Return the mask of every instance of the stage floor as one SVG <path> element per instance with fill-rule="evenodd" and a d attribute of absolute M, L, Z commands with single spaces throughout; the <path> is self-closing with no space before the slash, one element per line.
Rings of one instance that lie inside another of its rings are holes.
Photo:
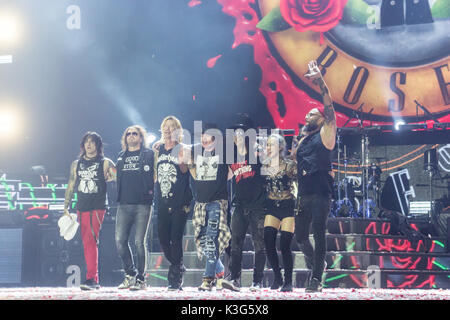
<path fill-rule="evenodd" d="M 296 288 L 292 293 L 284 293 L 271 290 L 267 288 L 257 292 L 250 292 L 248 288 L 241 289 L 241 292 L 233 292 L 228 290 L 205 292 L 199 292 L 197 288 L 191 287 L 185 287 L 182 291 L 170 292 L 165 288 L 157 287 L 153 287 L 140 291 L 119 290 L 113 287 L 102 287 L 101 289 L 93 291 L 83 291 L 78 288 L 23 287 L 18 288 L 0 288 L 0 300 L 182 300 L 188 301 L 191 300 L 450 300 L 450 290 L 392 289 L 325 289 L 320 293 L 306 293 L 304 289 Z"/>

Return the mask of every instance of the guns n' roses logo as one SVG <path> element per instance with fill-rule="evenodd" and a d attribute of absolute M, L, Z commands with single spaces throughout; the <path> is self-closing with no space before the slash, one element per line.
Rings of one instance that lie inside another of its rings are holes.
<path fill-rule="evenodd" d="M 234 46 L 244 43 L 252 44 L 255 49 L 255 61 L 263 69 L 263 77 L 260 89 L 266 97 L 268 106 L 277 126 L 295 128 L 298 123 L 303 123 L 306 112 L 316 105 L 317 101 L 308 97 L 303 92 L 320 101 L 319 90 L 304 78 L 310 60 L 316 60 L 329 87 L 338 113 L 338 125 L 347 120 L 353 110 L 362 109 L 366 118 L 378 122 L 391 122 L 394 117 L 400 117 L 407 121 L 426 120 L 428 116 L 416 105 L 415 100 L 438 118 L 447 119 L 450 112 L 450 68 L 449 63 L 450 39 L 448 32 L 450 25 L 450 5 L 447 0 L 261 0 L 257 1 L 217 0 L 223 7 L 223 11 L 236 17 L 237 23 L 234 32 L 236 40 Z"/>

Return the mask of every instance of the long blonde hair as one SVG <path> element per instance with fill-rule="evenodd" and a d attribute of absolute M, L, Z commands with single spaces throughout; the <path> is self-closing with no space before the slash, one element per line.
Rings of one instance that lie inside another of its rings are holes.
<path fill-rule="evenodd" d="M 161 137 L 160 141 L 163 142 L 163 128 L 166 123 L 166 122 L 171 120 L 174 121 L 178 135 L 176 142 L 181 143 L 181 142 L 183 138 L 183 129 L 180 120 L 176 117 L 172 115 L 169 115 L 163 119 L 160 127 L 161 133 Z"/>
<path fill-rule="evenodd" d="M 147 132 L 142 126 L 138 125 L 135 125 L 128 127 L 124 132 L 121 139 L 121 146 L 123 151 L 125 151 L 128 149 L 128 145 L 126 140 L 126 136 L 129 130 L 131 129 L 135 129 L 139 132 L 141 139 L 142 137 L 142 142 L 141 147 L 143 148 L 147 148 L 149 143 L 148 144 Z"/>

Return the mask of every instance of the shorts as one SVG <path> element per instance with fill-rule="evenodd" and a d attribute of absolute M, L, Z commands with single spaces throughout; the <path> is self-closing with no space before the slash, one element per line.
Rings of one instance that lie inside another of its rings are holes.
<path fill-rule="evenodd" d="M 271 215 L 275 217 L 281 221 L 285 218 L 290 217 L 294 217 L 295 199 L 277 200 L 267 199 L 266 202 L 266 213 L 267 215 Z"/>

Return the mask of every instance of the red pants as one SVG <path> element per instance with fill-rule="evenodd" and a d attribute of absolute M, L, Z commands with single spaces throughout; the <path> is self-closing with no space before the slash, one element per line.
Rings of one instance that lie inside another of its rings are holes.
<path fill-rule="evenodd" d="M 104 217 L 106 210 L 92 210 L 94 211 L 81 212 L 77 212 L 81 227 L 81 235 L 84 248 L 84 254 L 87 268 L 86 279 L 93 279 L 97 284 L 99 280 L 98 277 L 98 249 L 99 233 Z"/>

